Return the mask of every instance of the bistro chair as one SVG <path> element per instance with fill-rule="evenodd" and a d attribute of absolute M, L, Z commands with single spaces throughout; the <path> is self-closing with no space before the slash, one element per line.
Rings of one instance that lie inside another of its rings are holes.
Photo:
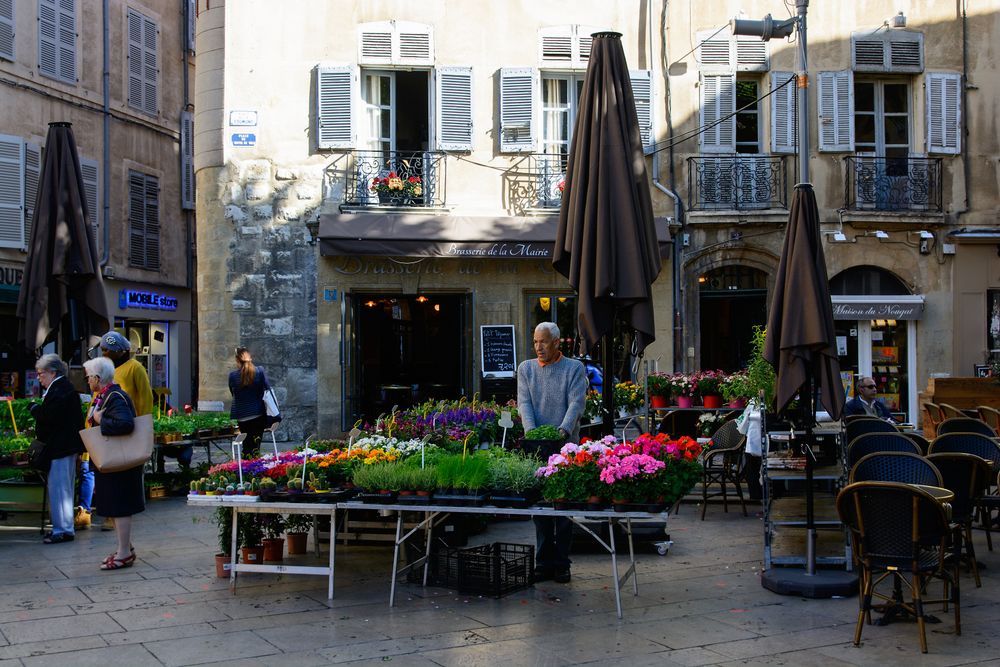
<path fill-rule="evenodd" d="M 1000 433 L 1000 411 L 999 409 L 987 406 L 978 406 L 977 410 L 979 414 L 980 419 L 987 423 L 991 428 Z"/>
<path fill-rule="evenodd" d="M 886 481 L 942 487 L 942 475 L 930 461 L 922 456 L 911 452 L 880 452 L 865 455 L 852 467 L 849 477 L 849 483 L 864 481 Z"/>
<path fill-rule="evenodd" d="M 952 532 L 949 521 L 947 504 L 939 501 L 930 492 L 914 485 L 891 482 L 857 482 L 846 487 L 837 496 L 837 506 L 839 517 L 850 532 L 861 574 L 862 591 L 853 644 L 859 646 L 865 621 L 870 622 L 873 598 L 884 601 L 893 609 L 899 608 L 916 617 L 921 651 L 927 653 L 924 611 L 924 604 L 954 604 L 955 635 L 961 635 L 958 569 L 957 558 L 950 564 L 945 561 L 951 547 Z M 943 599 L 922 599 L 930 578 L 941 578 L 946 585 Z M 878 592 L 878 586 L 887 579 L 893 583 L 894 595 Z M 901 590 L 904 585 L 910 592 L 910 602 L 903 600 Z"/>
<path fill-rule="evenodd" d="M 955 542 L 956 550 L 969 565 L 975 579 L 977 587 L 982 587 L 971 532 L 975 511 L 990 482 L 990 467 L 987 461 L 975 455 L 960 453 L 939 453 L 930 455 L 928 459 L 940 472 L 943 482 L 939 485 L 953 492 L 954 497 L 950 502 L 952 510 L 951 520 L 955 527 L 953 538 Z"/>
<path fill-rule="evenodd" d="M 955 452 L 973 454 L 989 461 L 992 466 L 992 471 L 1000 471 L 1000 446 L 994 438 L 975 433 L 951 433 L 938 436 L 931 444 L 930 454 Z M 1000 497 L 996 486 L 980 499 L 979 507 L 981 527 L 985 530 L 989 552 L 993 550 L 991 533 L 992 515 L 993 511 L 1000 510 Z"/>
<path fill-rule="evenodd" d="M 861 458 L 869 454 L 884 452 L 907 452 L 920 455 L 919 447 L 911 440 L 893 429 L 893 433 L 870 433 L 859 436 L 849 442 L 847 450 L 847 467 L 849 471 Z"/>
<path fill-rule="evenodd" d="M 922 405 L 926 421 L 923 427 L 925 432 L 936 433 L 937 426 L 944 420 L 944 416 L 940 406 L 938 404 L 930 402 L 926 402 Z"/>
<path fill-rule="evenodd" d="M 901 433 L 906 437 L 915 443 L 921 451 L 921 455 L 926 455 L 929 449 L 930 441 L 922 435 L 911 431 Z"/>
<path fill-rule="evenodd" d="M 976 433 L 990 437 L 997 438 L 997 432 L 984 421 L 978 418 L 966 417 L 955 417 L 946 419 L 939 424 L 936 433 L 939 435 L 950 433 Z"/>
<path fill-rule="evenodd" d="M 966 417 L 967 415 L 960 409 L 952 405 L 944 403 L 939 404 L 943 419 L 948 419 L 958 417 Z"/>
<path fill-rule="evenodd" d="M 898 433 L 898 429 L 892 424 L 883 419 L 869 416 L 865 416 L 846 423 L 845 430 L 845 434 L 846 442 L 850 443 L 856 438 L 862 435 L 870 433 Z"/>
<path fill-rule="evenodd" d="M 743 511 L 743 516 L 748 516 L 741 483 L 743 456 L 746 443 L 746 436 L 739 433 L 737 421 L 727 421 L 712 437 L 712 446 L 702 454 L 703 471 L 702 488 L 702 504 L 701 519 L 704 520 L 709 497 L 722 497 L 724 511 L 728 512 L 728 484 L 735 490 Z M 720 490 L 709 493 L 709 487 L 717 484 Z"/>

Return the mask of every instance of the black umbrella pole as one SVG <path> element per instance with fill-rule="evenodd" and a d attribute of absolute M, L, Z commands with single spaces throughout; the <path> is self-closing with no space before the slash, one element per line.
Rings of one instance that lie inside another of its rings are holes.
<path fill-rule="evenodd" d="M 601 361 L 603 377 L 602 382 L 602 406 L 603 418 L 600 431 L 604 435 L 612 435 L 614 431 L 614 416 L 615 412 L 614 399 L 614 326 L 611 332 L 603 336 L 601 342 Z"/>
<path fill-rule="evenodd" d="M 815 447 L 815 436 L 813 428 L 815 419 L 815 414 L 812 401 L 813 397 L 813 376 L 809 371 L 801 397 L 804 413 L 806 450 L 805 454 L 806 462 L 806 519 L 807 523 L 806 546 L 806 575 L 815 575 L 816 559 L 815 549 L 816 541 L 814 506 L 814 494 L 813 481 L 814 477 L 813 462 L 813 454 Z"/>

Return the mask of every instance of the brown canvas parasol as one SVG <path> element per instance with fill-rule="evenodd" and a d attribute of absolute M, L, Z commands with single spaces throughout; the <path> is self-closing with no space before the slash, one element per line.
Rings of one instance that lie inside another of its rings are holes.
<path fill-rule="evenodd" d="M 822 404 L 832 418 L 839 419 L 844 403 L 844 392 L 840 374 L 826 264 L 819 231 L 819 217 L 815 194 L 811 184 L 797 184 L 793 195 L 788 226 L 778 270 L 768 320 L 764 356 L 775 367 L 777 375 L 776 392 L 778 412 L 803 389 L 807 390 L 810 404 L 815 386 L 819 385 Z"/>
<path fill-rule="evenodd" d="M 619 32 L 594 33 L 588 67 L 579 102 L 579 110 L 573 133 L 552 266 L 567 279 L 578 295 L 578 326 L 585 350 L 590 350 L 603 336 L 611 334 L 616 316 L 634 329 L 637 355 L 655 338 L 654 319 L 651 288 L 661 269 L 659 250 L 653 223 L 652 205 L 632 87 Z M 612 373 L 606 364 L 604 373 Z"/>
<path fill-rule="evenodd" d="M 47 136 L 29 247 L 16 313 L 21 325 L 19 338 L 28 350 L 35 350 L 54 340 L 62 333 L 64 341 L 77 341 L 99 336 L 109 329 L 109 316 L 94 240 L 89 232 L 90 212 L 83 194 L 83 181 L 75 140 L 69 123 L 50 123 Z"/>

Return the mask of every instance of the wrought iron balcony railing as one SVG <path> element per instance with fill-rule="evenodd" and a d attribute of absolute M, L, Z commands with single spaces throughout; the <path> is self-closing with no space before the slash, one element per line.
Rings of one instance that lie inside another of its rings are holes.
<path fill-rule="evenodd" d="M 908 211 L 923 211 L 942 212 L 941 158 L 906 157 L 902 158 L 891 158 L 857 155 L 845 157 L 845 207 L 850 210 Z"/>
<path fill-rule="evenodd" d="M 446 166 L 445 153 L 428 151 L 418 152 L 363 150 L 356 150 L 347 155 L 349 159 L 337 169 L 345 176 L 344 204 L 352 206 L 388 206 L 443 207 L 445 203 L 445 178 Z"/>
<path fill-rule="evenodd" d="M 519 214 L 529 209 L 558 209 L 561 203 L 561 185 L 565 177 L 567 156 L 559 154 L 524 154 L 504 175 L 504 192 L 508 207 Z"/>
<path fill-rule="evenodd" d="M 783 156 L 775 156 L 740 154 L 704 155 L 688 158 L 689 174 L 688 200 L 691 210 L 754 210 L 787 207 L 787 182 L 785 162 Z"/>

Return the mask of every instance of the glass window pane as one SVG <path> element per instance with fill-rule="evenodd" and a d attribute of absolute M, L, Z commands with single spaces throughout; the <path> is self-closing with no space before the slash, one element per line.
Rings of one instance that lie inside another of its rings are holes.
<path fill-rule="evenodd" d="M 379 81 L 380 91 L 380 103 L 387 104 L 391 104 L 390 85 L 390 78 L 386 76 L 381 76 Z"/>
<path fill-rule="evenodd" d="M 866 143 L 875 144 L 875 130 L 874 115 L 860 114 L 855 116 L 855 137 L 856 143 Z"/>
<path fill-rule="evenodd" d="M 908 87 L 904 84 L 884 84 L 884 105 L 886 113 L 905 113 L 908 109 Z"/>
<path fill-rule="evenodd" d="M 855 111 L 874 111 L 874 84 L 870 82 L 855 82 Z"/>
<path fill-rule="evenodd" d="M 381 137 L 385 138 L 391 136 L 391 115 L 390 110 L 386 109 L 381 111 Z"/>
<path fill-rule="evenodd" d="M 757 82 L 753 81 L 737 81 L 736 86 L 737 97 L 736 98 L 736 108 L 741 109 L 747 106 L 747 110 L 756 109 L 758 105 L 757 98 Z"/>
<path fill-rule="evenodd" d="M 758 114 L 737 114 L 736 123 L 736 139 L 737 143 L 756 143 L 758 140 Z"/>
<path fill-rule="evenodd" d="M 905 116 L 890 116 L 885 118 L 885 143 L 888 145 L 908 145 L 908 118 Z"/>

